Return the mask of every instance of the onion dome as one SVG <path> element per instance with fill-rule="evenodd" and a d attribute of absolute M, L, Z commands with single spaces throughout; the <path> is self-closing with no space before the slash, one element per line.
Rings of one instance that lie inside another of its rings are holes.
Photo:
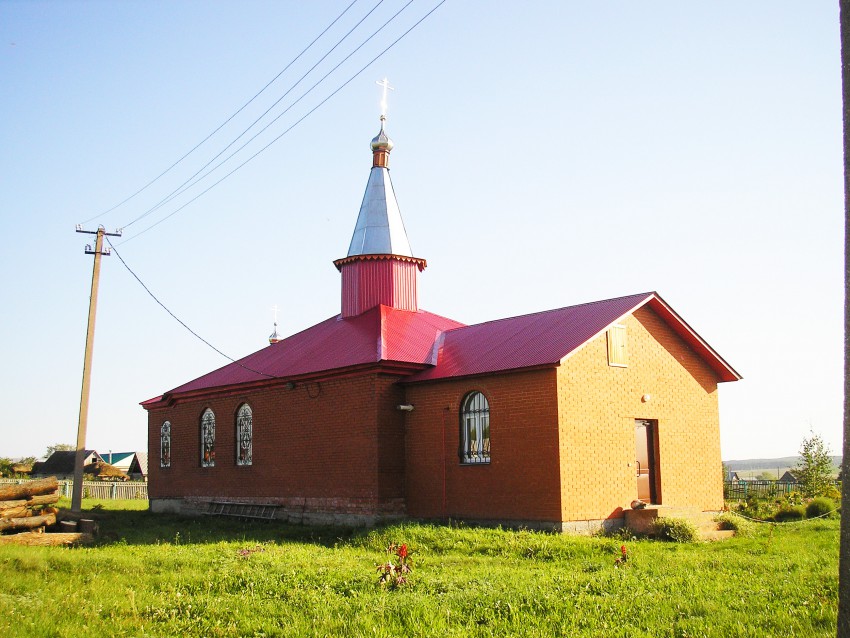
<path fill-rule="evenodd" d="M 392 141 L 385 132 L 383 122 L 384 118 L 381 119 L 381 129 L 377 136 L 374 137 L 371 142 L 371 148 L 373 152 L 383 150 L 388 153 L 393 150 L 394 145 Z"/>
<path fill-rule="evenodd" d="M 377 167 L 379 168 L 388 169 L 388 162 L 389 154 L 392 150 L 394 146 L 393 142 L 387 135 L 384 129 L 384 125 L 385 117 L 381 116 L 381 128 L 379 134 L 372 139 L 370 146 L 373 153 L 373 168 Z"/>
<path fill-rule="evenodd" d="M 273 332 L 269 337 L 268 339 L 270 344 L 274 344 L 279 342 L 281 339 L 279 335 L 277 329 L 277 325 L 275 321 L 274 325 L 274 329 Z"/>

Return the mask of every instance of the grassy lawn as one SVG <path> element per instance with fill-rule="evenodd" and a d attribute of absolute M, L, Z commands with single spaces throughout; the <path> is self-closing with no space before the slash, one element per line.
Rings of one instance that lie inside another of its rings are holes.
<path fill-rule="evenodd" d="M 98 544 L 80 549 L 0 546 L 0 637 L 68 636 L 648 636 L 834 636 L 837 610 L 838 520 L 822 520 L 778 526 L 760 525 L 750 536 L 714 543 L 679 544 L 627 539 L 630 560 L 625 567 L 614 567 L 622 540 L 611 538 L 584 538 L 536 533 L 403 524 L 373 530 L 299 527 L 221 519 L 187 519 L 145 512 L 146 501 L 84 501 L 84 509 L 98 505 L 101 533 Z M 385 559 L 384 547 L 392 541 L 406 542 L 414 553 L 413 587 L 390 592 L 378 586 L 375 565 Z"/>

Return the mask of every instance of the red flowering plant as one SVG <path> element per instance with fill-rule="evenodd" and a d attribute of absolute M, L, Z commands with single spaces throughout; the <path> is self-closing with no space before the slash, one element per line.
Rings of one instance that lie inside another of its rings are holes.
<path fill-rule="evenodd" d="M 615 566 L 625 565 L 628 560 L 628 553 L 626 545 L 621 545 L 620 552 L 621 552 L 621 556 L 615 560 Z"/>
<path fill-rule="evenodd" d="M 380 575 L 379 580 L 379 585 L 394 589 L 410 585 L 409 576 L 412 570 L 412 564 L 409 550 L 406 543 L 400 545 L 393 542 L 386 548 L 386 561 L 377 566 L 377 571 Z"/>

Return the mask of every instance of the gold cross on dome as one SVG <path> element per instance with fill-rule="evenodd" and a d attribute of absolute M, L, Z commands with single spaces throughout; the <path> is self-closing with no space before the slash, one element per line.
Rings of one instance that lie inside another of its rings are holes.
<path fill-rule="evenodd" d="M 279 309 L 277 305 L 273 305 L 272 309 L 274 313 L 274 320 L 275 326 L 277 322 L 278 312 Z"/>
<path fill-rule="evenodd" d="M 387 110 L 387 91 L 395 88 L 390 86 L 387 78 L 385 76 L 384 80 L 376 81 L 376 84 L 383 87 L 382 99 L 380 104 L 381 108 L 381 121 L 386 120 Z"/>

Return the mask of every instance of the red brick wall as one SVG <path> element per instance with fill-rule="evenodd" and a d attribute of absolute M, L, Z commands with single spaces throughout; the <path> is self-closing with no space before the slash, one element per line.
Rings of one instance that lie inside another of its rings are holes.
<path fill-rule="evenodd" d="M 556 375 L 553 369 L 490 376 L 483 378 L 441 381 L 407 386 L 407 399 L 416 408 L 406 416 L 407 509 L 410 516 L 426 518 L 459 517 L 470 519 L 515 521 L 559 521 L 561 513 L 559 477 Z M 491 459 L 489 464 L 462 465 L 458 456 L 460 432 L 460 405 L 467 392 L 479 390 L 488 398 L 490 413 Z"/>
<path fill-rule="evenodd" d="M 366 372 L 358 376 L 300 384 L 293 391 L 281 386 L 201 400 L 178 401 L 173 407 L 153 409 L 149 415 L 150 498 L 200 497 L 237 500 L 253 498 L 288 504 L 310 502 L 315 508 L 357 512 L 403 510 L 403 420 L 400 412 L 389 407 L 401 403 L 402 391 L 394 382 L 398 377 Z M 237 466 L 235 462 L 235 414 L 242 402 L 248 402 L 253 411 L 253 465 Z M 216 467 L 200 467 L 200 416 L 207 406 L 216 413 Z M 167 418 L 172 424 L 172 462 L 170 468 L 160 468 L 160 427 Z"/>
<path fill-rule="evenodd" d="M 637 495 L 635 472 L 635 419 L 657 419 L 659 492 L 661 504 L 709 510 L 722 508 L 718 410 L 715 373 L 651 310 L 645 307 L 626 320 L 628 367 L 609 367 L 606 334 L 598 336 L 554 369 L 409 385 L 406 399 L 416 407 L 407 417 L 407 509 L 410 516 L 525 521 L 569 522 L 617 519 Z M 468 391 L 482 390 L 490 402 L 491 464 L 466 466 L 458 460 L 459 406 Z"/>
<path fill-rule="evenodd" d="M 298 385 L 293 391 L 280 386 L 200 400 L 189 400 L 149 412 L 150 498 L 264 500 L 306 510 L 374 514 L 402 514 L 424 518 L 458 517 L 478 520 L 540 522 L 594 521 L 618 517 L 636 496 L 634 419 L 657 419 L 661 504 L 712 510 L 722 506 L 716 375 L 652 310 L 644 307 L 626 320 L 628 367 L 609 367 L 605 334 L 586 344 L 556 368 L 408 385 L 395 384 L 399 376 L 377 372 Z M 463 465 L 458 458 L 460 405 L 468 391 L 483 391 L 490 406 L 491 463 Z M 244 401 L 253 409 L 253 466 L 235 465 L 235 414 Z M 216 467 L 200 468 L 200 415 L 209 406 L 216 414 Z M 172 468 L 159 468 L 159 431 L 165 418 L 172 423 Z M 397 411 L 399 403 L 413 403 L 413 412 Z"/>
<path fill-rule="evenodd" d="M 660 503 L 665 505 L 718 511 L 723 505 L 716 375 L 651 309 L 644 307 L 626 320 L 628 366 L 624 368 L 608 366 L 606 335 L 601 335 L 568 358 L 558 370 L 558 398 L 561 440 L 562 520 L 590 520 L 621 516 L 621 510 L 637 497 L 635 473 L 635 419 L 657 420 Z M 650 395 L 650 401 L 642 401 L 642 395 Z"/>

